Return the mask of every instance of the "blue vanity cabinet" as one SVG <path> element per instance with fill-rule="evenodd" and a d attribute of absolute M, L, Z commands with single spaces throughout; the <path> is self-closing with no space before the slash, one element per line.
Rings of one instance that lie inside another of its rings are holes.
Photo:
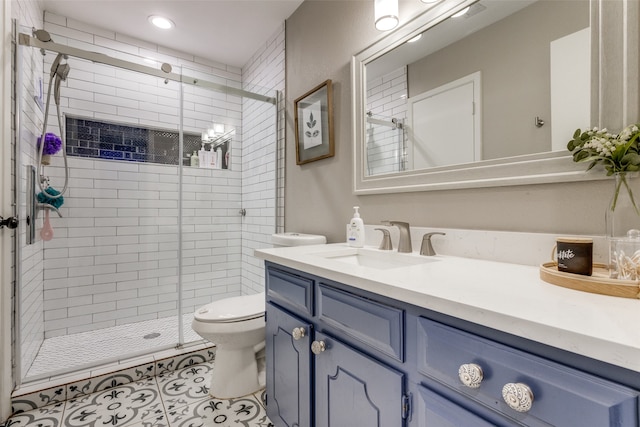
<path fill-rule="evenodd" d="M 640 427 L 640 374 L 449 316 L 279 265 L 267 262 L 266 294 L 267 302 L 267 413 L 276 427 L 550 427 Z"/>
<path fill-rule="evenodd" d="M 266 333 L 267 351 L 266 355 L 267 405 L 267 412 L 269 417 L 276 426 L 311 426 L 311 391 L 312 365 L 310 345 L 313 331 L 310 323 L 287 312 L 274 304 L 268 303 L 266 310 L 267 316 Z"/>
<path fill-rule="evenodd" d="M 406 374 L 394 367 L 394 360 L 403 356 L 404 311 L 344 292 L 303 273 L 267 263 L 266 293 L 267 301 L 266 348 L 267 362 L 267 414 L 276 427 L 400 427 L 405 426 L 409 408 L 405 391 Z M 386 357 L 391 363 L 382 361 Z"/>

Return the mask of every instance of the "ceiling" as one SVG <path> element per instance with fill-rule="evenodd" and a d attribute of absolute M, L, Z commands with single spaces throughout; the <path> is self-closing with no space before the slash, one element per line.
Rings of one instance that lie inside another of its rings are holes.
<path fill-rule="evenodd" d="M 279 27 L 295 10 L 304 0 L 42 0 L 45 10 L 66 17 L 125 35 L 224 64 L 240 67 L 244 66 L 254 53 L 276 32 Z M 168 30 L 160 30 L 151 25 L 146 18 L 151 15 L 162 15 L 172 20 L 175 24 L 175 28 Z"/>

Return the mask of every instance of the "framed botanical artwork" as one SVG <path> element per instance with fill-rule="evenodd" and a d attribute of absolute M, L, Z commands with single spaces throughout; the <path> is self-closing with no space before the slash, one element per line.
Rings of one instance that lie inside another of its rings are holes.
<path fill-rule="evenodd" d="M 327 80 L 303 95 L 294 101 L 296 140 L 296 163 L 299 165 L 334 156 L 334 138 L 332 98 L 332 80 Z"/>

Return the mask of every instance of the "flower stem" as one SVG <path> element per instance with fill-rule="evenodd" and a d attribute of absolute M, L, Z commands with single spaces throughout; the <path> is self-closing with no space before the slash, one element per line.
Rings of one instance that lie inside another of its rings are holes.
<path fill-rule="evenodd" d="M 623 183 L 626 188 L 627 193 L 636 213 L 636 214 L 640 216 L 640 210 L 637 205 L 634 198 L 632 190 L 628 183 L 626 179 L 626 173 L 620 173 L 617 176 L 620 178 L 617 180 L 614 194 L 611 205 L 611 211 L 615 211 L 618 199 L 620 188 Z"/>

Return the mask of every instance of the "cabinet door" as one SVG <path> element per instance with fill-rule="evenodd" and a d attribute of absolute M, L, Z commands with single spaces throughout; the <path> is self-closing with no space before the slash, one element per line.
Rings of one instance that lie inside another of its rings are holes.
<path fill-rule="evenodd" d="M 316 427 L 352 427 L 356 426 L 379 427 L 398 427 L 404 425 L 403 414 L 403 393 L 404 375 L 397 371 L 373 359 L 322 333 L 316 332 L 315 343 L 324 343 L 324 350 L 315 356 L 315 389 Z"/>
<path fill-rule="evenodd" d="M 277 427 L 311 427 L 311 357 L 310 344 L 311 324 L 268 302 L 267 307 L 266 342 L 267 387 L 267 415 Z M 300 337 L 298 333 L 294 333 L 295 328 L 303 328 L 304 336 Z"/>

